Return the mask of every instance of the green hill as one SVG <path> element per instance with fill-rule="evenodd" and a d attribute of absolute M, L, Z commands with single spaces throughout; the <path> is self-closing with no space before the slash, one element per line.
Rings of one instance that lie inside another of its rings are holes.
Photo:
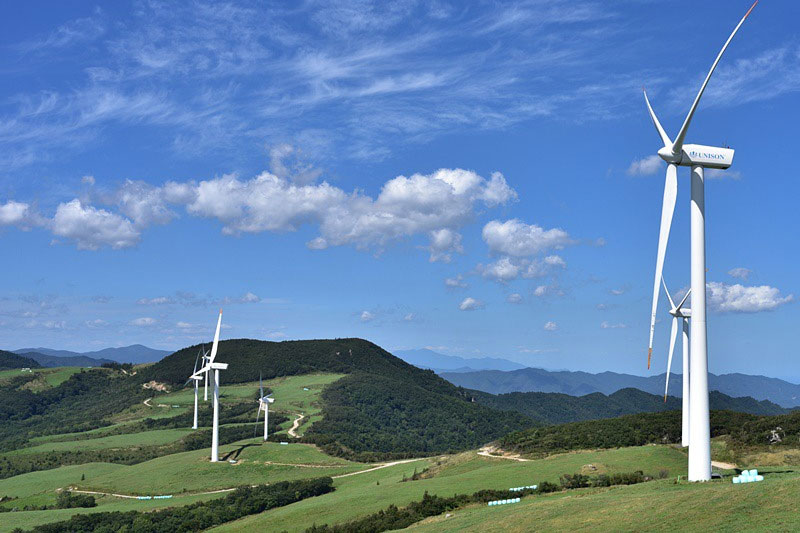
<path fill-rule="evenodd" d="M 471 390 L 467 392 L 479 403 L 500 410 L 515 411 L 546 424 L 556 424 L 616 417 L 630 414 L 676 410 L 680 410 L 682 406 L 681 399 L 670 396 L 665 403 L 662 397 L 632 388 L 626 388 L 609 395 L 597 392 L 578 397 L 559 393 L 527 392 L 517 392 L 497 395 Z M 757 415 L 775 415 L 788 413 L 791 411 L 766 400 L 758 401 L 750 397 L 734 398 L 713 390 L 710 394 L 710 407 L 716 410 L 728 410 Z"/>
<path fill-rule="evenodd" d="M 372 343 L 361 339 L 344 339 L 273 342 L 239 339 L 220 342 L 217 360 L 230 364 L 229 369 L 221 373 L 222 383 L 251 382 L 261 374 L 265 379 L 323 371 L 348 375 L 326 388 L 322 396 L 322 419 L 314 424 L 305 439 L 322 446 L 331 454 L 367 460 L 449 452 L 476 447 L 512 431 L 530 426 L 532 422 L 522 414 L 498 411 L 471 401 L 464 392 L 429 370 L 423 370 L 407 363 Z M 178 351 L 142 372 L 143 378 L 181 386 L 193 367 L 199 346 L 193 346 Z"/>
<path fill-rule="evenodd" d="M 39 368 L 40 364 L 31 358 L 15 354 L 11 352 L 0 350 L 0 369 L 10 369 L 33 368 Z"/>

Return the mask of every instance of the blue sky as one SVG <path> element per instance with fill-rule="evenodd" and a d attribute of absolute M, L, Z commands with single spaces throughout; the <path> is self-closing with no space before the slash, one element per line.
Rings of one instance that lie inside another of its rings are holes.
<path fill-rule="evenodd" d="M 425 347 L 456 356 L 502 356 L 532 366 L 645 374 L 649 310 L 664 168 L 654 155 L 660 145 L 640 93 L 644 85 L 668 133 L 674 136 L 714 56 L 749 2 L 537 1 L 520 3 L 486 2 L 313 2 L 252 4 L 125 2 L 101 5 L 41 2 L 0 6 L 0 245 L 3 251 L 0 302 L 2 348 L 42 346 L 82 350 L 137 343 L 171 350 L 210 338 L 217 307 L 225 308 L 226 338 L 292 339 L 360 336 L 392 350 Z M 732 169 L 707 176 L 710 368 L 714 372 L 747 372 L 800 379 L 793 329 L 798 323 L 798 181 L 792 161 L 800 118 L 800 7 L 790 2 L 762 2 L 747 21 L 712 79 L 689 133 L 688 142 L 731 146 L 737 150 Z M 675 292 L 688 286 L 688 169 L 680 169 L 678 204 L 665 272 Z M 664 371 L 669 319 L 664 313 L 657 329 L 653 371 Z"/>

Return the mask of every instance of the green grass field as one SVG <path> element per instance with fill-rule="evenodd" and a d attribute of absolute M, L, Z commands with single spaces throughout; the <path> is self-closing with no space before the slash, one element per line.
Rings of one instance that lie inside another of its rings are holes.
<path fill-rule="evenodd" d="M 50 387 L 54 387 L 65 381 L 72 375 L 81 371 L 81 367 L 56 367 L 52 368 L 42 368 L 32 369 L 32 373 L 37 379 L 32 382 L 29 388 L 35 392 Z M 0 382 L 22 375 L 29 375 L 28 372 L 24 373 L 19 369 L 13 369 L 0 371 Z"/>
<path fill-rule="evenodd" d="M 564 454 L 539 460 L 524 462 L 478 456 L 475 451 L 448 457 L 437 467 L 437 459 L 426 459 L 335 480 L 336 492 L 296 503 L 289 506 L 239 520 L 219 527 L 215 531 L 234 531 L 239 532 L 261 530 L 301 532 L 314 524 L 332 524 L 357 518 L 385 508 L 392 504 L 403 506 L 412 501 L 421 499 L 424 492 L 446 496 L 461 493 L 470 493 L 483 489 L 502 489 L 547 481 L 557 482 L 560 474 L 577 472 L 591 463 L 598 472 L 629 472 L 637 470 L 654 471 L 665 469 L 672 475 L 677 476 L 686 473 L 686 456 L 675 448 L 659 446 L 647 446 L 635 448 Z M 403 474 L 410 477 L 415 468 L 421 470 L 426 467 L 437 468 L 439 472 L 430 479 L 402 482 Z"/>
<path fill-rule="evenodd" d="M 123 448 L 168 444 L 176 441 L 190 433 L 192 429 L 165 429 L 163 430 L 155 430 L 129 434 L 123 434 L 90 439 L 45 442 L 38 445 L 9 452 L 7 455 L 12 455 L 54 451 L 76 451 Z"/>
<path fill-rule="evenodd" d="M 449 518 L 439 515 L 408 528 L 416 532 L 499 532 L 560 531 L 800 531 L 800 515 L 797 511 L 797 498 L 800 493 L 800 474 L 769 474 L 763 482 L 740 485 L 731 484 L 731 479 L 703 484 L 675 483 L 669 480 L 650 482 L 637 485 L 604 489 L 586 489 L 524 498 L 520 503 L 494 507 L 475 505 L 453 512 Z"/>

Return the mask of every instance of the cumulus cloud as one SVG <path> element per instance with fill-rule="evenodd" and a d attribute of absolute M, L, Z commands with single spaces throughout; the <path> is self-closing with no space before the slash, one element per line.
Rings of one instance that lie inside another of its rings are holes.
<path fill-rule="evenodd" d="M 155 325 L 156 321 L 154 318 L 148 317 L 143 317 L 132 320 L 130 323 L 130 325 L 142 327 Z"/>
<path fill-rule="evenodd" d="M 417 316 L 413 313 L 406 313 L 408 314 L 404 315 L 403 320 L 407 322 L 414 321 L 416 317 Z"/>
<path fill-rule="evenodd" d="M 469 311 L 481 309 L 486 306 L 482 301 L 475 299 L 471 297 L 467 297 L 459 304 L 459 309 L 463 311 Z"/>
<path fill-rule="evenodd" d="M 128 219 L 105 210 L 83 205 L 77 198 L 67 203 L 62 203 L 58 206 L 54 217 L 51 223 L 51 229 L 54 235 L 75 241 L 77 248 L 87 250 L 96 250 L 105 246 L 109 246 L 114 249 L 119 249 L 131 247 L 138 243 L 141 234 Z"/>
<path fill-rule="evenodd" d="M 662 167 L 662 159 L 657 155 L 652 155 L 641 159 L 633 161 L 627 170 L 627 174 L 631 176 L 638 176 L 651 175 L 657 173 Z"/>
<path fill-rule="evenodd" d="M 732 269 L 728 271 L 728 275 L 735 278 L 746 280 L 752 272 L 752 270 L 745 268 L 741 267 L 737 267 Z"/>
<path fill-rule="evenodd" d="M 165 202 L 165 195 L 161 189 L 140 181 L 127 180 L 117 193 L 117 200 L 121 212 L 134 222 L 137 227 L 142 228 L 156 224 L 166 224 L 176 215 L 167 206 Z"/>
<path fill-rule="evenodd" d="M 558 325 L 553 321 L 549 321 L 544 324 L 543 328 L 547 331 L 555 331 L 558 329 Z"/>
<path fill-rule="evenodd" d="M 8 201 L 4 204 L 0 204 L 0 226 L 5 225 L 23 225 L 30 216 L 30 204 L 13 201 Z"/>
<path fill-rule="evenodd" d="M 511 293 L 513 294 L 509 294 L 506 298 L 506 302 L 514 304 L 519 304 L 523 302 L 523 296 L 518 293 Z"/>
<path fill-rule="evenodd" d="M 174 300 L 169 297 L 160 296 L 162 297 L 146 298 L 142 298 L 138 299 L 136 303 L 140 305 L 162 305 L 174 303 Z"/>
<path fill-rule="evenodd" d="M 552 255 L 541 259 L 514 258 L 506 256 L 486 265 L 479 264 L 477 270 L 483 277 L 505 283 L 520 278 L 528 279 L 544 277 L 558 269 L 562 269 L 566 267 L 566 263 L 560 256 Z"/>
<path fill-rule="evenodd" d="M 625 323 L 612 323 L 607 321 L 603 321 L 601 324 L 601 328 L 604 329 L 623 329 L 628 327 Z"/>
<path fill-rule="evenodd" d="M 786 296 L 781 295 L 779 289 L 765 285 L 761 286 L 744 286 L 740 284 L 730 285 L 718 282 L 708 282 L 707 287 L 707 302 L 710 309 L 719 312 L 753 313 L 772 310 L 793 300 L 794 296 L 790 294 Z"/>
<path fill-rule="evenodd" d="M 94 176 L 90 175 L 86 175 L 81 178 L 81 182 L 84 184 L 91 186 L 95 185 L 95 180 Z"/>
<path fill-rule="evenodd" d="M 535 288 L 533 292 L 534 296 L 538 297 L 553 296 L 564 296 L 564 291 L 560 289 L 557 285 L 553 284 L 548 284 L 546 285 L 539 285 Z"/>
<path fill-rule="evenodd" d="M 456 276 L 451 278 L 446 278 L 444 281 L 446 287 L 454 289 L 455 288 L 465 288 L 469 285 L 464 281 L 463 276 L 460 274 Z"/>
<path fill-rule="evenodd" d="M 108 325 L 108 322 L 104 320 L 100 319 L 93 319 L 95 320 L 90 320 L 85 322 L 85 325 L 90 328 L 99 328 Z"/>
<path fill-rule="evenodd" d="M 375 315 L 369 311 L 365 310 L 361 312 L 360 319 L 363 322 L 367 322 L 372 321 L 375 317 Z"/>
<path fill-rule="evenodd" d="M 488 245 L 491 252 L 504 255 L 518 257 L 532 256 L 550 249 L 560 249 L 565 246 L 574 243 L 566 231 L 557 228 L 546 230 L 537 225 L 529 225 L 517 219 L 513 219 L 506 221 L 492 220 L 485 225 L 482 232 L 483 239 Z"/>
<path fill-rule="evenodd" d="M 463 247 L 461 243 L 462 235 L 448 228 L 443 228 L 429 232 L 430 244 L 428 248 L 430 255 L 430 262 L 439 262 L 449 263 L 452 259 L 452 252 L 463 253 Z"/>

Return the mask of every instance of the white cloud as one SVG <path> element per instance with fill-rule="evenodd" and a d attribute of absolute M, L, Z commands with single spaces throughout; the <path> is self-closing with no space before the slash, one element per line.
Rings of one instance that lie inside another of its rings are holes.
<path fill-rule="evenodd" d="M 446 287 L 451 288 L 465 288 L 469 285 L 464 281 L 463 276 L 460 274 L 455 277 L 451 278 L 446 278 L 444 281 Z"/>
<path fill-rule="evenodd" d="M 607 321 L 603 321 L 600 327 L 603 329 L 623 329 L 628 327 L 625 323 L 611 323 Z"/>
<path fill-rule="evenodd" d="M 41 326 L 47 329 L 57 330 L 61 330 L 66 329 L 67 325 L 65 321 L 57 321 L 52 320 L 46 321 L 41 323 Z"/>
<path fill-rule="evenodd" d="M 161 296 L 163 297 L 146 298 L 142 298 L 138 299 L 136 303 L 140 305 L 162 305 L 174 303 L 173 298 Z"/>
<path fill-rule="evenodd" d="M 555 331 L 558 329 L 558 325 L 553 321 L 549 321 L 544 324 L 543 328 L 547 331 Z"/>
<path fill-rule="evenodd" d="M 130 323 L 130 325 L 142 327 L 147 326 L 151 326 L 155 324 L 156 320 L 150 317 L 142 317 L 132 320 Z"/>
<path fill-rule="evenodd" d="M 240 299 L 241 303 L 257 303 L 261 301 L 260 297 L 250 292 L 246 292 Z"/>
<path fill-rule="evenodd" d="M 285 333 L 281 331 L 272 331 L 267 333 L 267 338 L 274 340 L 279 340 L 283 339 L 287 337 L 286 333 Z"/>
<path fill-rule="evenodd" d="M 81 178 L 81 182 L 84 184 L 90 185 L 91 186 L 95 185 L 95 180 L 94 176 L 90 175 L 86 175 Z"/>
<path fill-rule="evenodd" d="M 651 155 L 632 162 L 627 170 L 627 174 L 633 176 L 640 176 L 656 174 L 660 170 L 662 169 L 662 159 L 657 155 Z"/>
<path fill-rule="evenodd" d="M 742 176 L 740 171 L 728 169 L 725 170 L 721 169 L 704 169 L 704 178 L 710 180 L 721 180 L 725 179 L 734 180 L 739 180 Z"/>
<path fill-rule="evenodd" d="M 120 211 L 134 222 L 137 227 L 142 228 L 155 224 L 167 224 L 175 215 L 165 204 L 165 195 L 161 189 L 140 181 L 127 180 L 117 193 L 117 201 L 120 207 Z"/>
<path fill-rule="evenodd" d="M 514 304 L 519 304 L 523 302 L 523 296 L 518 293 L 511 293 L 513 294 L 509 294 L 506 298 L 506 302 Z"/>
<path fill-rule="evenodd" d="M 430 244 L 428 248 L 430 252 L 430 262 L 439 262 L 449 263 L 452 259 L 452 252 L 463 253 L 463 247 L 461 243 L 462 235 L 448 228 L 443 228 L 429 232 Z"/>
<path fill-rule="evenodd" d="M 728 271 L 728 275 L 735 278 L 746 280 L 752 272 L 752 270 L 742 267 L 738 267 L 732 269 Z"/>
<path fill-rule="evenodd" d="M 708 282 L 707 287 L 707 302 L 710 309 L 720 312 L 728 312 L 751 313 L 773 310 L 782 305 L 790 302 L 795 298 L 792 294 L 781 296 L 779 289 L 765 285 L 761 286 L 743 286 L 739 284 L 730 285 L 718 282 Z"/>
<path fill-rule="evenodd" d="M 0 204 L 0 225 L 21 225 L 28 219 L 30 212 L 30 207 L 27 203 L 23 203 L 9 200 L 4 204 Z"/>
<path fill-rule="evenodd" d="M 414 313 L 407 313 L 403 318 L 403 320 L 408 322 L 413 321 L 415 320 L 416 316 Z"/>
<path fill-rule="evenodd" d="M 196 327 L 196 325 L 184 321 L 180 321 L 176 323 L 176 327 L 180 328 L 181 329 L 191 329 Z"/>
<path fill-rule="evenodd" d="M 467 297 L 459 304 L 459 309 L 463 311 L 469 311 L 481 309 L 486 306 L 484 303 L 478 300 L 471 297 Z"/>
<path fill-rule="evenodd" d="M 610 294 L 617 296 L 625 294 L 625 293 L 627 289 L 625 288 L 617 288 L 615 289 L 611 289 L 609 290 Z"/>
<path fill-rule="evenodd" d="M 361 312 L 360 319 L 363 322 L 367 322 L 372 321 L 375 317 L 375 315 L 369 311 L 365 310 Z"/>
<path fill-rule="evenodd" d="M 504 222 L 493 220 L 489 222 L 484 226 L 482 234 L 484 240 L 488 245 L 491 252 L 516 257 L 531 256 L 552 249 L 560 249 L 574 242 L 564 230 L 557 228 L 546 230 L 537 225 L 528 225 L 517 219 L 512 219 Z"/>
<path fill-rule="evenodd" d="M 108 325 L 108 322 L 102 319 L 93 319 L 95 320 L 90 320 L 85 322 L 86 326 L 92 328 L 99 328 Z"/>
<path fill-rule="evenodd" d="M 548 284 L 546 285 L 539 285 L 535 288 L 533 292 L 534 296 L 538 297 L 553 296 L 564 296 L 564 291 L 560 289 L 557 285 L 553 284 Z"/>
<path fill-rule="evenodd" d="M 61 203 L 58 207 L 51 223 L 52 232 L 56 236 L 74 240 L 79 249 L 96 250 L 104 246 L 109 246 L 114 249 L 119 249 L 131 247 L 138 243 L 140 235 L 130 220 L 102 209 L 82 205 L 78 198 L 66 203 Z"/>
<path fill-rule="evenodd" d="M 504 283 L 520 278 L 528 279 L 543 277 L 551 273 L 558 268 L 566 268 L 566 263 L 560 256 L 552 255 L 541 259 L 528 259 L 522 258 L 502 257 L 495 261 L 486 265 L 478 264 L 477 271 L 481 273 L 483 277 Z"/>

